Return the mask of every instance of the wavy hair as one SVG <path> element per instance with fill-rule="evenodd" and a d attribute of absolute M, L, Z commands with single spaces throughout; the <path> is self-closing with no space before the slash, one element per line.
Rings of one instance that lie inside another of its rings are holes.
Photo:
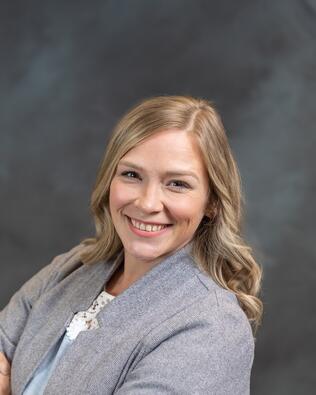
<path fill-rule="evenodd" d="M 203 99 L 186 96 L 160 96 L 143 100 L 123 116 L 116 126 L 106 148 L 104 156 L 98 172 L 94 189 L 92 193 L 90 207 L 97 231 L 94 237 L 85 239 L 82 243 L 91 247 L 82 254 L 81 259 L 86 264 L 92 264 L 98 261 L 111 259 L 123 248 L 122 243 L 114 227 L 109 210 L 109 197 L 110 185 L 115 173 L 119 160 L 130 150 L 147 138 L 160 131 L 168 129 L 184 130 L 195 135 L 208 173 L 211 194 L 209 198 L 208 212 L 210 215 L 204 216 L 193 237 L 191 255 L 198 266 L 213 278 L 219 285 L 235 294 L 255 333 L 260 325 L 262 314 L 262 303 L 258 296 L 260 291 L 262 274 L 262 269 L 253 257 L 252 250 L 245 242 L 241 235 L 242 207 L 244 202 L 242 194 L 240 177 L 236 162 L 233 157 L 221 118 L 211 102 Z"/>

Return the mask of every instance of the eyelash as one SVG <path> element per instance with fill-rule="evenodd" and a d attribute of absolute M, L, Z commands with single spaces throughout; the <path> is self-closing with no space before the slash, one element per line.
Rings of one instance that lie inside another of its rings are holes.
<path fill-rule="evenodd" d="M 173 187 L 180 190 L 184 189 L 188 189 L 191 187 L 188 184 L 182 181 L 178 180 L 173 180 L 170 182 L 174 182 L 182 184 L 179 186 L 175 186 Z M 131 173 L 135 175 L 139 178 L 140 178 L 137 172 L 133 171 L 125 171 L 120 174 L 123 176 L 129 178 L 136 178 L 134 177 L 129 177 L 127 176 L 130 172 Z"/>

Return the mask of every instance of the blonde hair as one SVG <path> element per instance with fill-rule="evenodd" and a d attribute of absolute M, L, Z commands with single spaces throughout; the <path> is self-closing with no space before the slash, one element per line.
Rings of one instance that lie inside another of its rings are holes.
<path fill-rule="evenodd" d="M 249 320 L 255 333 L 260 323 L 262 314 L 262 303 L 258 297 L 261 285 L 262 269 L 253 257 L 251 248 L 242 240 L 241 233 L 242 207 L 243 202 L 239 172 L 231 151 L 221 119 L 214 107 L 209 101 L 188 96 L 162 96 L 146 99 L 134 107 L 118 122 L 108 143 L 103 160 L 99 169 L 91 200 L 91 210 L 95 221 L 96 233 L 95 237 L 82 240 L 83 244 L 92 246 L 80 257 L 85 264 L 110 259 L 122 249 L 122 243 L 114 227 L 109 210 L 109 190 L 119 160 L 130 150 L 150 136 L 162 130 L 171 129 L 184 130 L 196 136 L 209 177 L 210 187 L 209 215 L 203 218 L 193 237 L 191 254 L 198 266 L 212 277 L 220 286 L 233 292 Z"/>

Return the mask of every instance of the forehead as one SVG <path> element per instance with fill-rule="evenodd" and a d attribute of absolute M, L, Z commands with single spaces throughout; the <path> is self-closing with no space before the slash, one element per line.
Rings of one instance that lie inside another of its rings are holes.
<path fill-rule="evenodd" d="M 194 168 L 198 171 L 203 171 L 205 168 L 199 146 L 195 136 L 191 133 L 176 129 L 168 129 L 166 130 L 160 131 L 151 136 L 129 151 L 122 159 L 137 161 L 138 164 L 156 164 L 168 168 L 174 166 L 174 165 Z"/>

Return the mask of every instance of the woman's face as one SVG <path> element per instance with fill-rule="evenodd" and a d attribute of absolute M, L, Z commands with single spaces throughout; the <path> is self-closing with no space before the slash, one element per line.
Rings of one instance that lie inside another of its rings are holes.
<path fill-rule="evenodd" d="M 208 197 L 208 179 L 206 169 L 202 161 L 200 151 L 194 135 L 180 130 L 168 129 L 151 136 L 139 145 L 132 149 L 119 161 L 116 173 L 111 183 L 110 190 L 110 212 L 116 230 L 122 242 L 125 252 L 125 258 L 147 261 L 152 261 L 181 248 L 191 240 L 198 226 L 204 215 Z"/>

